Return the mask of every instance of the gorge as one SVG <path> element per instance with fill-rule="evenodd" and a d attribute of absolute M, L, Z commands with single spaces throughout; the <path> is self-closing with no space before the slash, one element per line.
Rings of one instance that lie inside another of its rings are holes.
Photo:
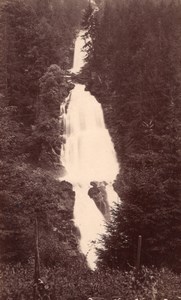
<path fill-rule="evenodd" d="M 0 162 L 0 300 L 49 299 L 53 300 L 122 299 L 181 299 L 181 225 L 180 176 L 181 56 L 181 1 L 163 0 L 136 1 L 126 0 L 0 0 L 0 7 Z M 39 282 L 46 287 L 44 296 L 34 293 Z M 140 248 L 140 267 L 138 271 L 136 258 Z M 142 236 L 142 246 L 138 247 L 139 236 Z"/>

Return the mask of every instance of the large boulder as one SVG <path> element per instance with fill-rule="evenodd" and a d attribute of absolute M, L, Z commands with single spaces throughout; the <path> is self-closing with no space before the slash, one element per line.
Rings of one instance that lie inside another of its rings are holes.
<path fill-rule="evenodd" d="M 92 187 L 89 189 L 88 193 L 89 197 L 93 199 L 96 205 L 101 212 L 104 216 L 106 220 L 109 220 L 110 218 L 109 205 L 107 199 L 106 187 L 107 183 L 105 182 L 92 182 L 90 183 Z"/>

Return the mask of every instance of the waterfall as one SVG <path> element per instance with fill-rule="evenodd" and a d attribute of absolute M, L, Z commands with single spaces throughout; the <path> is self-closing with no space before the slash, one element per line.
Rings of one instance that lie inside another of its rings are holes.
<path fill-rule="evenodd" d="M 87 52 L 83 51 L 84 44 L 85 46 L 85 41 L 83 37 L 83 36 L 85 32 L 84 30 L 81 30 L 78 35 L 76 39 L 74 53 L 73 67 L 70 71 L 75 74 L 80 72 L 81 69 L 84 65 L 84 61 L 86 57 L 86 53 Z"/>
<path fill-rule="evenodd" d="M 61 159 L 66 171 L 65 179 L 73 184 L 75 193 L 74 216 L 74 223 L 79 228 L 80 234 L 80 251 L 86 256 L 89 267 L 95 270 L 96 264 L 96 247 L 99 242 L 100 234 L 105 233 L 105 218 L 109 218 L 109 208 L 113 206 L 114 201 L 117 201 L 118 197 L 113 188 L 112 184 L 118 174 L 119 168 L 114 148 L 108 131 L 106 128 L 102 108 L 95 98 L 87 91 L 85 91 L 85 86 L 81 84 L 76 84 L 70 95 L 70 102 L 68 106 L 67 112 L 65 112 L 65 104 L 62 106 L 64 111 L 63 115 L 65 131 L 65 143 L 61 155 Z M 76 40 L 75 46 L 74 63 L 72 70 L 75 73 L 79 73 L 84 64 L 85 54 L 81 50 L 85 42 L 82 38 L 82 32 L 80 32 Z M 97 192 L 101 188 L 103 192 L 101 194 L 103 199 L 100 206 L 102 205 L 102 210 L 98 208 L 99 204 L 99 196 L 95 201 L 89 196 L 91 184 L 97 187 Z"/>

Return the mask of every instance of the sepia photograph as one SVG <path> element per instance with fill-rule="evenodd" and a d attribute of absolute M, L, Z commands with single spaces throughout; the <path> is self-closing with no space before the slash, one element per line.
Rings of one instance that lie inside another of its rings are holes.
<path fill-rule="evenodd" d="M 0 300 L 177 300 L 181 299 L 181 110 L 181 0 L 0 0 Z"/>

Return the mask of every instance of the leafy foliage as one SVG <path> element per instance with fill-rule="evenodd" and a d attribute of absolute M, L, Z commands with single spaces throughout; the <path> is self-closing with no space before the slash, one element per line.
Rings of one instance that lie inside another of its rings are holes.
<path fill-rule="evenodd" d="M 174 300 L 179 298 L 181 291 L 180 286 L 181 278 L 166 269 L 159 270 L 153 269 L 142 268 L 138 278 L 135 278 L 135 275 L 133 271 L 127 272 L 120 272 L 113 270 L 96 271 L 93 273 L 89 270 L 86 269 L 84 265 L 79 263 L 79 265 L 74 261 L 69 261 L 69 272 L 67 272 L 63 264 L 53 269 L 47 268 L 42 268 L 42 278 L 45 285 L 52 300 L 53 299 L 76 299 L 85 300 L 89 297 L 101 297 L 106 300 L 118 298 L 131 300 L 137 298 L 141 300 L 146 299 L 150 300 L 156 297 L 159 299 L 167 299 Z M 26 299 L 32 299 L 33 283 L 32 279 L 33 275 L 33 261 L 29 260 L 28 264 L 24 267 L 20 264 L 13 267 L 7 266 L 1 269 L 1 287 L 2 287 L 0 299 L 7 299 L 7 297 L 11 297 L 14 299 L 21 299 L 22 295 Z"/>
<path fill-rule="evenodd" d="M 51 174 L 45 173 L 40 169 L 34 170 L 29 165 L 23 164 L 9 164 L 1 162 L 0 168 L 1 176 L 0 184 L 1 188 L 0 198 L 1 196 L 1 235 L 0 239 L 1 245 L 1 261 L 26 261 L 30 256 L 34 255 L 34 237 L 35 217 L 38 216 L 40 231 L 40 249 L 42 260 L 47 263 L 54 263 L 60 259 L 64 243 L 68 244 L 71 243 L 74 250 L 76 250 L 75 236 L 71 234 L 73 224 L 71 223 L 74 193 L 71 190 L 71 185 L 65 182 L 60 182 L 52 178 Z M 46 260 L 48 250 L 49 256 Z"/>

